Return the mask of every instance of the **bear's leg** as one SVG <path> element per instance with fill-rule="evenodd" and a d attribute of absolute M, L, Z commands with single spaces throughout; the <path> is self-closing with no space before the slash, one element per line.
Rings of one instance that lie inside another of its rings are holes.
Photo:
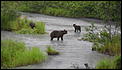
<path fill-rule="evenodd" d="M 79 28 L 80 33 L 81 32 L 81 28 Z"/>
<path fill-rule="evenodd" d="M 57 37 L 58 42 L 59 41 L 59 37 Z"/>
<path fill-rule="evenodd" d="M 62 42 L 63 41 L 63 37 L 61 37 Z"/>
<path fill-rule="evenodd" d="M 77 28 L 76 31 L 77 32 L 78 32 Z"/>
<path fill-rule="evenodd" d="M 32 30 L 33 28 L 33 26 L 31 25 Z"/>
<path fill-rule="evenodd" d="M 81 32 L 81 28 L 79 31 Z"/>
<path fill-rule="evenodd" d="M 51 42 L 53 39 L 53 37 L 51 37 Z"/>
<path fill-rule="evenodd" d="M 75 27 L 75 31 L 76 33 L 76 29 Z"/>

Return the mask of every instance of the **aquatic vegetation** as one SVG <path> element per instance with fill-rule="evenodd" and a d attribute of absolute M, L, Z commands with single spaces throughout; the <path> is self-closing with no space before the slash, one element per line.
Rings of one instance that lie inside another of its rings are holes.
<path fill-rule="evenodd" d="M 2 40 L 1 43 L 1 68 L 6 69 L 15 67 L 20 66 L 26 65 L 30 64 L 39 63 L 43 61 L 47 58 L 47 55 L 38 48 L 34 47 L 30 48 L 32 49 L 27 49 L 24 43 L 22 42 L 18 42 L 11 40 Z"/>
<path fill-rule="evenodd" d="M 34 22 L 35 24 L 35 28 L 33 30 L 29 25 L 29 23 L 33 21 L 31 20 L 27 20 L 27 18 L 23 18 L 25 19 L 18 19 L 20 20 L 16 22 L 19 22 L 19 26 L 16 31 L 16 33 L 23 34 L 44 34 L 45 32 L 45 24 L 42 22 Z M 15 24 L 16 24 L 16 23 L 15 22 Z"/>
<path fill-rule="evenodd" d="M 51 47 L 53 46 L 48 45 L 47 48 L 46 53 L 47 51 L 48 55 L 58 55 L 60 53 L 57 51 L 53 48 Z"/>

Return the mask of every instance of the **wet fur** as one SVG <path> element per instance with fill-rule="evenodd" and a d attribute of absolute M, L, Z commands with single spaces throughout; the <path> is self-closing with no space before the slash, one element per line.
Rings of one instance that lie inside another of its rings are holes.
<path fill-rule="evenodd" d="M 79 25 L 73 24 L 73 26 L 75 30 L 74 32 L 79 32 L 77 31 L 81 32 L 81 27 Z"/>
<path fill-rule="evenodd" d="M 55 30 L 50 33 L 51 40 L 52 42 L 53 38 L 57 38 L 58 41 L 59 39 L 60 37 L 62 41 L 63 39 L 63 35 L 68 33 L 67 32 L 66 30 L 57 31 L 59 30 Z"/>

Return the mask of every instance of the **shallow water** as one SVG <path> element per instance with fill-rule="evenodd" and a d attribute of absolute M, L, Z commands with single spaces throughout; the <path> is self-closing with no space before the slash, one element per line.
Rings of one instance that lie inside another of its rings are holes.
<path fill-rule="evenodd" d="M 48 31 L 48 34 L 42 34 L 44 35 L 36 34 L 38 35 L 26 34 L 16 34 L 12 32 L 5 31 L 1 31 L 1 39 L 13 39 L 19 41 L 23 41 L 27 46 L 28 47 L 38 47 L 43 51 L 45 51 L 47 47 L 47 45 L 51 45 L 57 50 L 60 52 L 60 55 L 54 56 L 49 56 L 47 60 L 46 61 L 42 63 L 29 65 L 20 67 L 16 67 L 15 69 L 73 69 L 73 67 L 70 67 L 74 64 L 78 64 L 80 68 L 85 68 L 84 65 L 84 63 L 88 63 L 90 67 L 95 67 L 96 63 L 100 60 L 106 58 L 111 58 L 110 56 L 102 54 L 99 53 L 91 50 L 92 43 L 87 41 L 79 41 L 78 39 L 84 36 L 82 35 L 86 33 L 86 32 L 84 28 L 85 26 L 89 26 L 91 24 L 88 22 L 84 21 L 81 19 L 66 18 L 62 17 L 57 17 L 44 15 L 38 14 L 27 13 L 23 13 L 24 16 L 27 16 L 28 19 L 35 21 L 41 21 L 45 22 L 46 30 L 47 33 Z M 50 37 L 49 35 L 51 31 L 56 30 L 64 30 L 65 28 L 68 32 L 68 34 L 64 35 L 64 41 L 57 41 L 57 39 L 54 39 L 54 41 L 50 41 Z M 74 33 L 73 25 L 74 23 L 80 25 L 81 27 L 81 33 Z M 94 24 L 100 28 L 101 28 L 104 26 L 100 24 Z"/>

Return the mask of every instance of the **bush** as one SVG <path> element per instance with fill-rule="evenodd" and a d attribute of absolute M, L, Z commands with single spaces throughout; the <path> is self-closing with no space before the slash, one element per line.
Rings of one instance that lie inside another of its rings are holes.
<path fill-rule="evenodd" d="M 46 51 L 47 51 L 48 55 L 58 55 L 60 53 L 54 49 L 55 48 L 51 48 L 53 47 L 49 45 Z"/>
<path fill-rule="evenodd" d="M 24 43 L 22 42 L 18 42 L 11 40 L 2 40 L 1 43 L 1 67 L 4 68 L 12 68 L 18 66 L 26 65 L 30 64 L 37 63 L 44 61 L 47 57 L 45 53 L 39 50 L 39 48 L 34 47 L 30 49 L 27 49 Z"/>
<path fill-rule="evenodd" d="M 121 39 L 120 34 L 113 34 L 111 35 L 106 29 L 105 27 L 102 31 L 96 32 L 94 31 L 98 29 L 97 28 L 96 25 L 95 27 L 93 23 L 91 26 L 85 28 L 88 33 L 86 33 L 82 39 L 82 40 L 89 41 L 94 43 L 92 47 L 93 52 L 94 51 L 98 51 L 98 52 L 110 55 L 119 55 L 121 52 Z"/>

